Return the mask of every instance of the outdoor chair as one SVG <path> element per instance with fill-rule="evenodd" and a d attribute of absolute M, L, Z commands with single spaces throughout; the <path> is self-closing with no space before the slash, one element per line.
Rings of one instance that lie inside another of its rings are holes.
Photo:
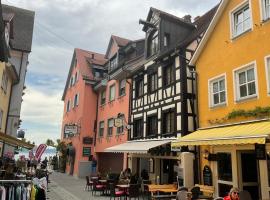
<path fill-rule="evenodd" d="M 97 190 L 99 193 L 100 191 L 100 195 L 103 194 L 104 194 L 105 186 L 106 185 L 100 184 L 99 185 L 98 180 L 93 180 L 92 195 L 96 195 Z"/>
<path fill-rule="evenodd" d="M 89 176 L 86 176 L 86 180 L 85 191 L 87 189 L 89 192 L 89 189 L 92 190 L 93 182 L 91 181 L 90 180 Z"/>
<path fill-rule="evenodd" d="M 239 199 L 240 199 L 243 200 L 241 199 L 248 200 L 252 200 L 252 198 L 249 192 L 245 190 L 241 191 L 239 193 Z"/>
<path fill-rule="evenodd" d="M 199 198 L 200 194 L 200 187 L 196 186 L 191 189 L 192 196 L 192 200 L 195 200 Z"/>
<path fill-rule="evenodd" d="M 130 199 L 132 198 L 139 199 L 140 191 L 140 185 L 138 184 L 130 184 L 129 187 L 127 194 L 127 195 L 129 198 Z"/>
<path fill-rule="evenodd" d="M 118 190 L 116 190 L 116 185 L 113 183 L 109 183 L 110 193 L 110 200 L 113 198 L 115 199 L 116 197 L 121 199 L 121 197 L 125 197 L 125 195 L 124 191 Z"/>
<path fill-rule="evenodd" d="M 143 200 L 146 198 L 147 200 L 150 199 L 151 199 L 151 193 L 150 193 L 148 188 L 148 184 L 151 184 L 151 181 L 149 180 L 143 180 L 142 182 L 142 186 Z"/>

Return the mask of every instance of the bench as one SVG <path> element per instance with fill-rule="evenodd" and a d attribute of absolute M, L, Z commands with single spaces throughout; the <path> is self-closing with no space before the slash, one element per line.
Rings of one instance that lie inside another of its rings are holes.
<path fill-rule="evenodd" d="M 204 196 L 213 197 L 214 193 L 214 186 L 210 186 L 204 185 L 195 184 L 195 186 L 200 188 L 200 190 L 203 194 Z"/>

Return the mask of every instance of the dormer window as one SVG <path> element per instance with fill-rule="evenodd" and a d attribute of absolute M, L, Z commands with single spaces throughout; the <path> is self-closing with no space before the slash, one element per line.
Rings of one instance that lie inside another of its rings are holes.
<path fill-rule="evenodd" d="M 110 70 L 112 70 L 117 67 L 117 58 L 115 55 L 115 57 L 111 59 L 110 64 Z"/>
<path fill-rule="evenodd" d="M 152 32 L 149 36 L 148 41 L 148 56 L 151 56 L 157 53 L 158 49 L 158 31 L 156 31 Z"/>

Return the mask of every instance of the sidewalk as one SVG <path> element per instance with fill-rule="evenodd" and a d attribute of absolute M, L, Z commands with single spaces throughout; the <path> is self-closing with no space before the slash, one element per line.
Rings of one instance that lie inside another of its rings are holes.
<path fill-rule="evenodd" d="M 107 200 L 110 198 L 108 197 L 104 197 L 97 195 L 93 197 L 91 191 L 84 191 L 86 180 L 78 178 L 65 174 L 65 173 L 54 172 L 49 177 L 50 181 L 49 186 L 49 192 L 47 192 L 47 196 L 49 200 Z"/>

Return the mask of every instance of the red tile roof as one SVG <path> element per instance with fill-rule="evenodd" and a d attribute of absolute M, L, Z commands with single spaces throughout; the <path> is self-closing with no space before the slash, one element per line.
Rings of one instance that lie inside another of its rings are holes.
<path fill-rule="evenodd" d="M 114 39 L 118 46 L 124 46 L 128 44 L 128 42 L 132 41 L 131 40 L 124 38 L 113 35 L 111 37 Z"/>

